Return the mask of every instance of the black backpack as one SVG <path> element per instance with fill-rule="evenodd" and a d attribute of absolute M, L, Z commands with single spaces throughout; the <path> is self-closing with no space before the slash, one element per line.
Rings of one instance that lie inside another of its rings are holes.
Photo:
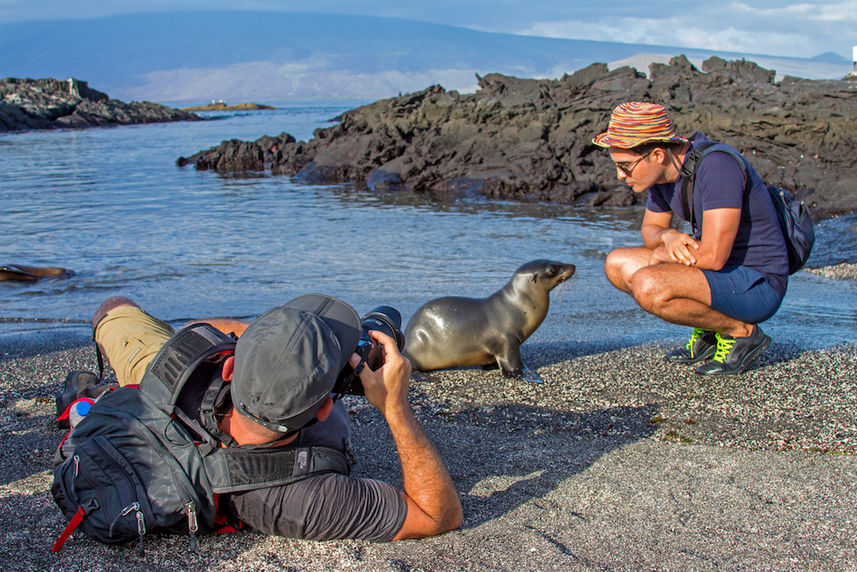
<path fill-rule="evenodd" d="M 788 252 L 789 274 L 794 274 L 805 265 L 811 253 L 815 237 L 812 219 L 807 206 L 789 191 L 775 186 L 766 185 L 778 216 Z M 686 202 L 686 207 L 695 233 L 696 229 L 692 198 L 696 170 L 702 158 L 710 152 L 719 151 L 727 153 L 735 158 L 746 175 L 748 189 L 752 183 L 744 158 L 726 145 L 713 142 L 705 142 L 694 148 L 687 156 L 681 170 L 683 177 L 682 191 Z"/>
<path fill-rule="evenodd" d="M 61 444 L 57 451 L 52 495 L 69 523 L 52 548 L 56 553 L 75 529 L 79 528 L 92 537 L 106 543 L 115 543 L 138 538 L 142 554 L 144 534 L 151 531 L 186 532 L 191 536 L 191 551 L 196 547 L 196 533 L 215 529 L 216 495 L 287 484 L 324 471 L 349 474 L 350 464 L 343 451 L 319 446 L 286 446 L 274 448 L 223 447 L 209 430 L 176 406 L 182 390 L 194 374 L 211 375 L 234 350 L 235 340 L 209 325 L 200 322 L 182 329 L 166 342 L 147 369 L 138 388 L 124 387 L 102 395 Z M 214 399 L 212 387 L 222 386 L 222 380 L 216 375 L 205 396 L 203 406 Z"/>

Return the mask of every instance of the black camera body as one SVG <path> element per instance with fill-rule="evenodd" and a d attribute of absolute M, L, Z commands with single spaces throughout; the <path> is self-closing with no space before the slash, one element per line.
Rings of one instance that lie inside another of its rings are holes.
<path fill-rule="evenodd" d="M 332 393 L 339 394 L 364 395 L 364 389 L 358 375 L 365 363 L 373 370 L 378 369 L 384 362 L 383 347 L 370 337 L 368 332 L 372 330 L 379 331 L 394 339 L 399 350 L 403 350 L 405 343 L 404 335 L 401 330 L 401 315 L 397 310 L 389 306 L 378 306 L 361 318 L 361 336 L 354 352 L 360 356 L 361 360 L 356 368 L 346 365 L 335 382 Z"/>

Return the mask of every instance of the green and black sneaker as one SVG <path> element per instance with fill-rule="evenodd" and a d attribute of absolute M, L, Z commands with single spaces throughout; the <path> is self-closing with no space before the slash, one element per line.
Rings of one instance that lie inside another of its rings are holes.
<path fill-rule="evenodd" d="M 768 348 L 771 342 L 771 338 L 762 332 L 759 326 L 755 325 L 750 336 L 741 338 L 737 338 L 724 334 L 717 334 L 717 349 L 711 362 L 703 365 L 696 369 L 696 373 L 704 375 L 732 375 L 742 373 L 748 369 L 752 362 Z"/>
<path fill-rule="evenodd" d="M 714 331 L 700 328 L 694 328 L 690 338 L 684 347 L 670 352 L 665 355 L 666 360 L 673 363 L 686 364 L 694 364 L 709 359 L 714 356 L 717 345 L 716 333 Z"/>

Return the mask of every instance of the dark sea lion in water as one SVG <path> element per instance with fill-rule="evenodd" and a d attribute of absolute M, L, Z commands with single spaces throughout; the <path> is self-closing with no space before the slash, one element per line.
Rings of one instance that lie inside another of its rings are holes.
<path fill-rule="evenodd" d="M 68 277 L 74 274 L 73 271 L 57 267 L 37 267 L 12 264 L 8 265 L 0 265 L 0 281 L 5 281 L 10 280 L 31 282 L 48 277 Z"/>
<path fill-rule="evenodd" d="M 499 290 L 486 298 L 444 297 L 430 301 L 418 309 L 408 323 L 405 334 L 406 342 L 405 352 L 415 369 L 426 370 L 497 363 L 506 376 L 519 377 L 526 371 L 520 356 L 520 346 L 541 324 L 548 312 L 550 291 L 559 284 L 571 278 L 575 271 L 575 265 L 546 260 L 534 260 L 519 267 L 511 279 Z"/>

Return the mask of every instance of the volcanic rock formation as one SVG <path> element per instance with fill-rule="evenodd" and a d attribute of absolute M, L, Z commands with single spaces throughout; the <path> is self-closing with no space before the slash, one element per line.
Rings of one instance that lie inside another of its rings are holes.
<path fill-rule="evenodd" d="M 649 78 L 628 66 L 610 71 L 605 64 L 595 64 L 556 80 L 521 79 L 495 74 L 479 77 L 479 91 L 463 95 L 435 85 L 418 92 L 375 102 L 343 113 L 332 127 L 316 130 L 310 142 L 298 141 L 286 133 L 249 142 L 233 140 L 177 161 L 178 165 L 194 164 L 196 168 L 225 174 L 246 171 L 260 171 L 295 176 L 314 183 L 357 182 L 374 189 L 406 189 L 438 196 L 467 194 L 600 205 L 631 205 L 641 200 L 617 180 L 615 168 L 607 152 L 590 143 L 593 136 L 606 129 L 614 105 L 635 100 L 660 102 L 668 108 L 680 134 L 689 135 L 698 129 L 741 150 L 768 183 L 794 190 L 810 205 L 816 218 L 857 211 L 857 170 L 854 165 L 857 140 L 857 83 L 834 80 L 810 80 L 788 77 L 775 84 L 775 73 L 748 61 L 728 61 L 715 57 L 705 61 L 700 71 L 681 55 L 668 64 L 651 64 Z"/>
<path fill-rule="evenodd" d="M 195 114 L 149 102 L 138 102 L 126 103 L 112 99 L 108 95 L 90 88 L 85 81 L 70 79 L 66 80 L 5 78 L 0 81 L 0 132 L 36 129 L 71 128 L 163 122 L 201 120 Z"/>

